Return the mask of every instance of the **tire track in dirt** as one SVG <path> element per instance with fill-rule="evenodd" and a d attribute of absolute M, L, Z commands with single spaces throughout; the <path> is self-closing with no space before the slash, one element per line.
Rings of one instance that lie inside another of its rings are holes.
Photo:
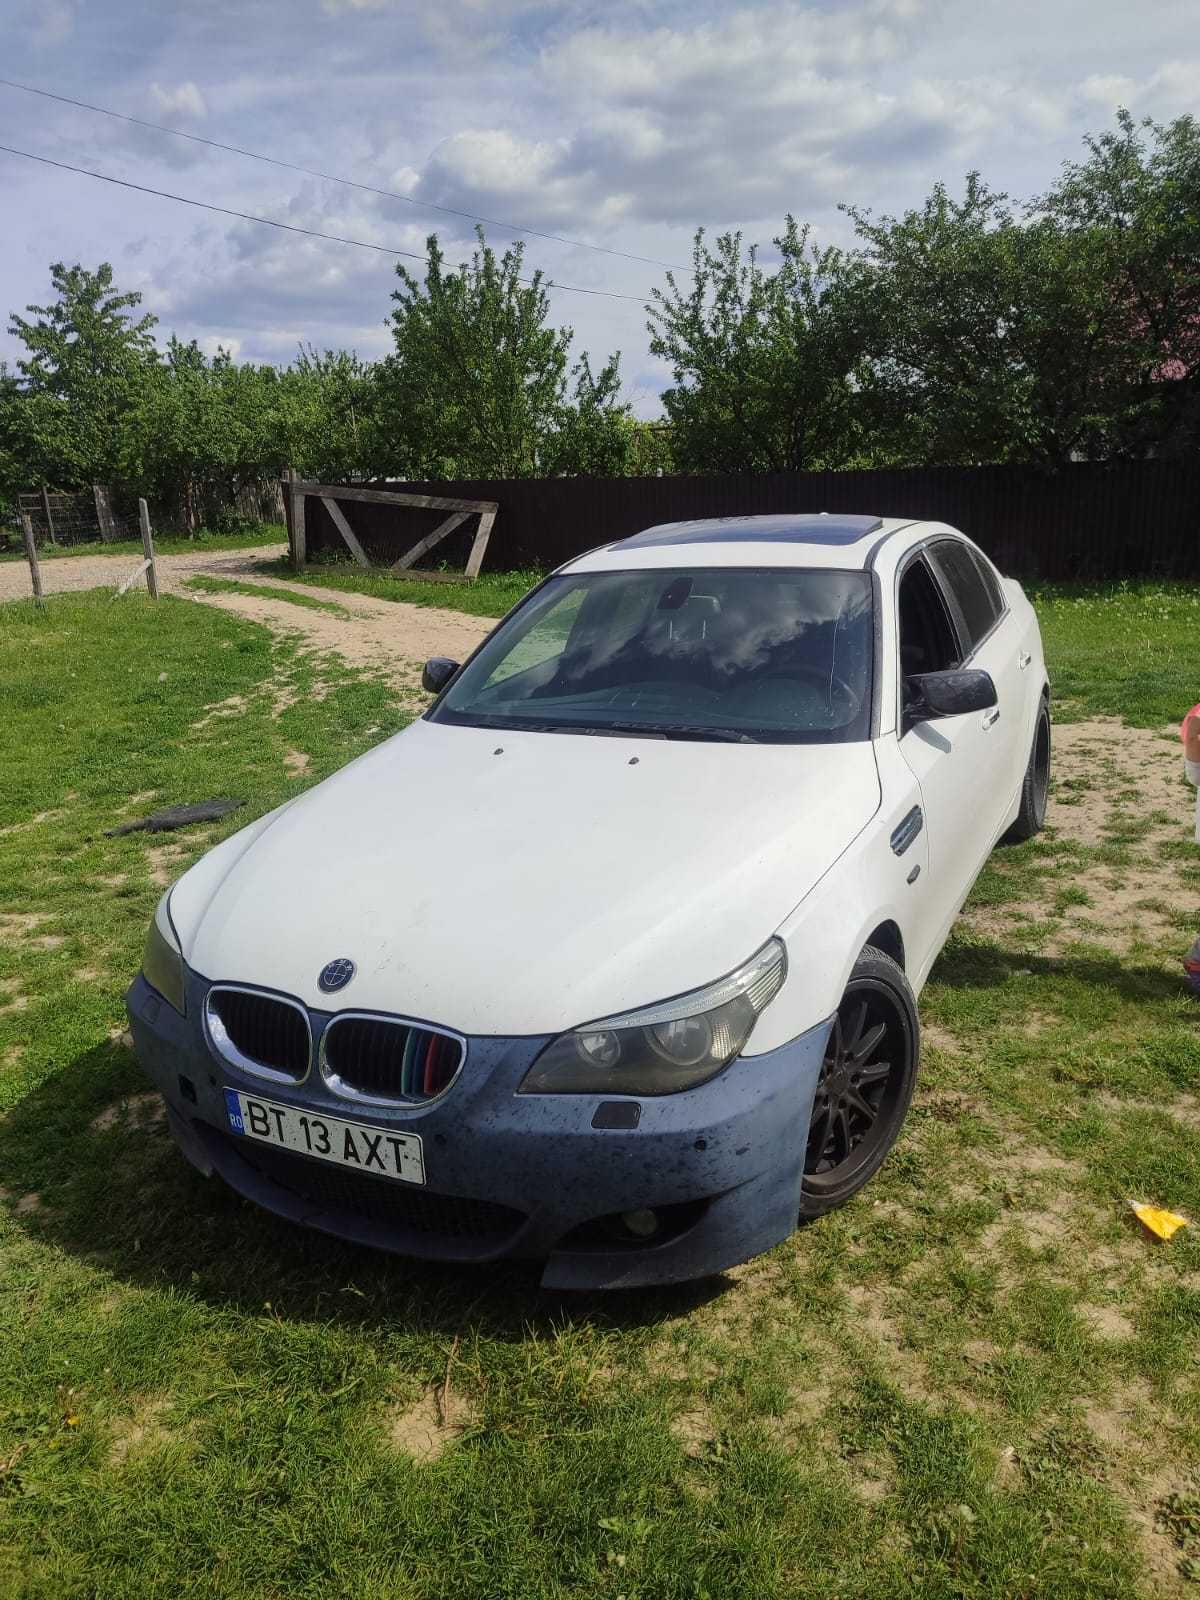
<path fill-rule="evenodd" d="M 427 658 L 438 654 L 462 661 L 492 629 L 495 621 L 436 607 L 417 606 L 296 583 L 263 574 L 260 564 L 280 557 L 279 544 L 228 551 L 189 552 L 155 557 L 161 592 L 234 613 L 296 640 L 305 651 L 336 654 L 350 665 L 382 674 L 408 704 L 418 707 L 427 700 L 420 686 L 421 666 Z M 126 554 L 66 557 L 43 562 L 41 570 L 46 594 L 76 592 L 98 587 L 116 587 L 136 565 L 135 557 Z M 0 563 L 0 602 L 29 597 L 29 569 L 21 562 Z M 199 574 L 253 585 L 259 593 L 205 592 L 187 587 L 188 579 Z M 347 616 L 295 604 L 285 597 L 289 592 L 335 603 Z"/>

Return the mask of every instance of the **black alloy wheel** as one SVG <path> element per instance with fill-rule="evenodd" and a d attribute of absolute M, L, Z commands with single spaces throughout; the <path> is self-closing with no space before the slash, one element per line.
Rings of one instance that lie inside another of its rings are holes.
<path fill-rule="evenodd" d="M 1033 809 L 1038 831 L 1044 826 L 1049 794 L 1051 754 L 1051 728 L 1048 708 L 1043 707 L 1040 711 L 1036 731 L 1032 758 L 1033 766 Z"/>
<path fill-rule="evenodd" d="M 833 1021 L 815 1094 L 807 1142 L 802 1190 L 802 1216 L 815 1217 L 844 1204 L 878 1169 L 897 1137 L 913 1093 L 919 1052 L 919 1025 L 911 991 L 901 968 L 883 953 L 868 946 L 859 958 Z"/>
<path fill-rule="evenodd" d="M 1039 707 L 1029 761 L 1023 781 L 1017 817 L 1004 836 L 1004 843 L 1017 843 L 1030 839 L 1043 830 L 1045 823 L 1050 783 L 1052 746 L 1050 713 L 1048 704 L 1044 697 Z"/>

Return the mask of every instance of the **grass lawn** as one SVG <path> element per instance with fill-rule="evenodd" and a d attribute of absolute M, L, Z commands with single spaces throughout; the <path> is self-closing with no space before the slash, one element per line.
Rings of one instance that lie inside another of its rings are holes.
<path fill-rule="evenodd" d="M 78 594 L 0 607 L 5 707 L 0 736 L 0 1598 L 126 1600 L 165 1595 L 262 1600 L 567 1600 L 1095 1600 L 1194 1593 L 1200 1570 L 1200 1014 L 1172 968 L 1200 883 L 1181 778 L 1137 776 L 1166 747 L 1156 731 L 1200 696 L 1185 659 L 1200 599 L 1198 589 L 1040 598 L 1053 674 L 1069 719 L 1125 711 L 1143 730 L 1121 743 L 1105 728 L 1063 727 L 1053 827 L 1029 845 L 996 853 L 925 992 L 923 1076 L 904 1137 L 879 1176 L 851 1205 L 725 1279 L 669 1291 L 568 1298 L 543 1295 L 529 1266 L 463 1270 L 391 1260 L 276 1223 L 192 1172 L 173 1149 L 122 1035 L 122 996 L 160 887 L 225 834 L 335 769 L 405 721 L 382 684 L 310 655 L 225 612 L 180 601 Z M 248 805 L 223 823 L 174 835 L 104 838 L 103 830 L 155 806 L 229 793 Z M 1106 942 L 1109 899 L 1157 874 L 1169 883 L 1119 954 Z M 1165 1246 L 1142 1235 L 1127 1209 L 1131 1196 L 1170 1205 L 1197 1219 Z M 413 584 L 433 604 L 465 591 Z"/>
<path fill-rule="evenodd" d="M 267 596 L 305 608 L 320 611 L 345 618 L 351 614 L 345 606 L 311 595 L 277 587 L 266 588 L 262 585 L 217 577 L 200 572 L 184 580 L 184 587 L 204 593 L 235 593 L 257 597 Z"/>
<path fill-rule="evenodd" d="M 154 536 L 155 554 L 183 554 L 257 547 L 277 542 L 286 548 L 287 534 L 282 524 L 263 524 L 249 531 L 226 534 L 204 530 L 194 538 L 165 534 Z M 137 539 L 105 543 L 98 541 L 69 545 L 53 545 L 46 541 L 38 547 L 39 561 L 102 555 L 142 555 L 142 543 Z M 26 561 L 18 533 L 15 548 L 0 551 L 0 561 Z"/>
<path fill-rule="evenodd" d="M 1085 714 L 1121 717 L 1140 728 L 1179 723 L 1200 694 L 1200 585 L 1182 583 L 1143 583 L 1108 586 L 1057 586 L 1034 592 L 1060 717 Z"/>
<path fill-rule="evenodd" d="M 380 599 L 456 610 L 472 615 L 501 617 L 519 601 L 545 574 L 535 569 L 496 573 L 485 572 L 472 582 L 456 582 L 397 578 L 382 570 L 361 568 L 348 559 L 311 564 L 301 576 L 295 573 L 286 554 L 277 561 L 260 564 L 259 571 L 293 581 L 368 595 Z"/>

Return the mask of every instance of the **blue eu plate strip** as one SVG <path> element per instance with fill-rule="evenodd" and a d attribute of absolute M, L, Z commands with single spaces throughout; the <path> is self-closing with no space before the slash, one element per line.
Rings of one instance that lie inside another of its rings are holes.
<path fill-rule="evenodd" d="M 234 1090 L 227 1087 L 224 1091 L 230 1125 L 237 1134 L 244 1134 L 245 1130 L 242 1117 L 238 1095 Z"/>

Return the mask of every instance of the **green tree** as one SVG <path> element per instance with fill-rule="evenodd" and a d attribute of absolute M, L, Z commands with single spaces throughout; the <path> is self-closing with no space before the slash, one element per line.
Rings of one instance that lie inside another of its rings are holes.
<path fill-rule="evenodd" d="M 1200 444 L 1200 123 L 1188 115 L 1162 126 L 1147 118 L 1139 123 L 1121 109 L 1116 129 L 1086 140 L 1088 156 L 1083 162 L 1066 164 L 1057 184 L 1032 207 L 1075 235 L 1103 238 L 1121 352 L 1113 401 L 1090 443 L 1098 453 L 1166 453 L 1194 451 Z"/>
<path fill-rule="evenodd" d="M 741 233 L 722 234 L 710 250 L 700 229 L 694 240 L 692 284 L 685 292 L 669 273 L 666 290 L 654 290 L 650 311 L 651 351 L 671 363 L 675 384 L 663 394 L 676 463 L 687 471 L 787 471 L 846 464 L 859 447 L 865 421 L 858 388 L 867 332 L 861 317 L 869 302 L 853 290 L 857 263 L 837 250 L 813 247 L 807 229 L 788 216 L 783 235 L 773 241 L 781 259 L 773 271 L 760 266 L 755 246 L 744 251 Z"/>
<path fill-rule="evenodd" d="M 333 481 L 371 471 L 379 432 L 375 424 L 376 388 L 375 368 L 361 361 L 354 352 L 323 350 L 303 345 L 293 365 L 280 373 L 271 430 L 284 454 L 284 465 L 294 465 L 303 476 Z"/>
<path fill-rule="evenodd" d="M 872 307 L 868 320 L 877 333 L 869 369 L 878 412 L 890 421 L 889 448 L 907 459 L 955 463 L 1021 460 L 1051 465 L 1077 457 L 1158 451 L 1186 435 L 1195 411 L 1200 368 L 1200 133 L 1190 117 L 1164 128 L 1119 114 L 1118 131 L 1088 140 L 1089 158 L 1068 166 L 1051 192 L 1018 208 L 971 173 L 961 202 L 937 184 L 923 206 L 897 218 L 844 207 L 858 228 L 866 270 L 858 282 Z"/>
<path fill-rule="evenodd" d="M 547 471 L 591 471 L 611 459 L 619 431 L 614 422 L 624 410 L 616 404 L 619 357 L 615 356 L 594 376 L 586 359 L 568 374 L 573 329 L 550 325 L 549 282 L 540 271 L 522 281 L 523 245 L 517 242 L 498 257 L 478 229 L 479 246 L 468 263 L 449 270 L 435 234 L 429 238 L 424 285 L 400 264 L 392 323 L 396 352 L 383 363 L 379 374 L 376 441 L 370 452 L 394 470 L 413 477 L 520 477 Z"/>
<path fill-rule="evenodd" d="M 141 301 L 140 294 L 115 291 L 111 265 L 103 262 L 94 273 L 78 264 L 69 268 L 59 261 L 50 267 L 56 298 L 47 305 L 27 305 L 28 318 L 13 313 L 7 330 L 24 344 L 26 354 L 17 360 L 22 402 L 16 409 L 17 450 L 26 467 L 27 480 L 71 487 L 114 478 L 120 458 L 120 422 L 152 375 L 158 360 L 152 333 L 157 319 L 151 315 L 132 316 Z"/>

